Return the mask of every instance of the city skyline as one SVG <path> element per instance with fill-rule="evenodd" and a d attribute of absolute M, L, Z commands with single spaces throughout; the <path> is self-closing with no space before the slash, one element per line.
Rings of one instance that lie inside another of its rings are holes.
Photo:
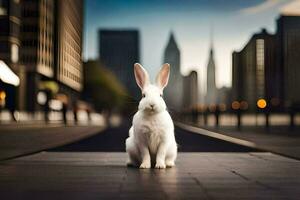
<path fill-rule="evenodd" d="M 125 3 L 117 0 L 107 2 L 86 0 L 86 7 L 84 42 L 85 40 L 84 53 L 84 60 L 97 58 L 97 30 L 100 28 L 136 28 L 140 30 L 141 34 L 141 62 L 152 74 L 160 67 L 163 60 L 163 51 L 166 45 L 171 31 L 175 33 L 175 38 L 182 53 L 181 70 L 184 75 L 188 74 L 191 70 L 195 69 L 200 72 L 200 77 L 201 83 L 205 81 L 206 68 L 208 61 L 210 37 L 210 30 L 213 25 L 214 32 L 214 45 L 216 65 L 216 81 L 217 87 L 227 86 L 231 86 L 231 53 L 235 50 L 239 50 L 248 41 L 250 36 L 262 28 L 266 28 L 271 33 L 275 33 L 275 19 L 279 16 L 280 12 L 296 14 L 299 7 L 299 0 L 293 0 L 279 1 L 273 0 L 269 1 L 257 0 L 249 2 L 236 0 L 228 2 L 225 6 L 221 1 L 189 1 L 183 5 L 177 0 L 173 5 L 163 1 L 159 3 L 156 2 L 152 3 L 145 1 L 138 2 L 132 1 Z M 237 31 L 236 27 L 237 23 L 239 26 Z"/>

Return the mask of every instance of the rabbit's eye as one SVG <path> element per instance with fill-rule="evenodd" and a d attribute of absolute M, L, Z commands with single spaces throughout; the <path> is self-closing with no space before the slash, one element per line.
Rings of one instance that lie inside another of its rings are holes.
<path fill-rule="evenodd" d="M 142 94 L 143 99 L 145 96 L 145 94 Z"/>
<path fill-rule="evenodd" d="M 163 97 L 162 93 L 161 95 L 160 93 L 160 97 Z"/>

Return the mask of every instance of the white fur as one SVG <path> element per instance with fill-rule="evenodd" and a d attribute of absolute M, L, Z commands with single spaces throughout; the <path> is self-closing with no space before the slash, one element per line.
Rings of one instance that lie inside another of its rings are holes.
<path fill-rule="evenodd" d="M 133 118 L 133 124 L 129 131 L 129 136 L 126 140 L 126 151 L 129 156 L 128 165 L 132 165 L 141 168 L 150 168 L 152 164 L 156 168 L 174 167 L 177 155 L 177 145 L 175 139 L 173 122 L 166 108 L 166 105 L 162 97 L 163 88 L 167 85 L 168 81 L 170 68 L 169 64 L 164 64 L 156 79 L 156 85 L 150 83 L 147 71 L 139 64 L 135 64 L 134 69 L 137 83 L 141 89 L 144 96 L 139 103 L 138 111 Z"/>

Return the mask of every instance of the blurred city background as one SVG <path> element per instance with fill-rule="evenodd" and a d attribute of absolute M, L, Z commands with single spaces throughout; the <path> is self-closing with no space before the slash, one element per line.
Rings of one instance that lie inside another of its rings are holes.
<path fill-rule="evenodd" d="M 120 198 L 127 199 L 144 199 L 145 196 L 158 199 L 247 199 L 299 199 L 300 170 L 300 89 L 300 0 L 152 0 L 0 0 L 0 195 L 2 199 L 106 199 Z M 171 67 L 170 79 L 163 96 L 175 125 L 175 134 L 179 153 L 175 168 L 164 170 L 138 170 L 126 167 L 125 143 L 132 120 L 142 95 L 134 78 L 133 66 L 138 61 L 149 71 L 152 81 L 163 63 L 169 63 Z"/>
<path fill-rule="evenodd" d="M 138 61 L 143 64 L 153 77 L 163 62 L 171 63 L 171 72 L 169 85 L 165 91 L 164 97 L 170 112 L 175 120 L 191 123 L 201 126 L 278 126 L 294 126 L 300 123 L 298 112 L 300 108 L 300 96 L 298 90 L 300 70 L 299 65 L 300 31 L 299 0 L 275 1 L 270 0 L 242 1 L 231 1 L 225 4 L 220 1 L 190 1 L 183 3 L 179 1 L 169 2 L 128 1 L 96 1 L 0 0 L 0 27 L 1 31 L 0 50 L 0 102 L 1 110 L 0 119 L 1 123 L 35 121 L 74 123 L 109 119 L 114 115 L 116 121 L 130 117 L 134 114 L 141 95 L 134 79 L 133 64 Z"/>

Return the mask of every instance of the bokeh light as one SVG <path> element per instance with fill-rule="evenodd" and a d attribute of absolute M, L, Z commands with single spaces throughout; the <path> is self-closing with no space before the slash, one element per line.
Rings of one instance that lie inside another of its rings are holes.
<path fill-rule="evenodd" d="M 231 104 L 232 108 L 232 109 L 236 110 L 240 109 L 240 103 L 237 101 L 232 102 L 232 106 Z"/>
<path fill-rule="evenodd" d="M 6 98 L 6 94 L 5 91 L 0 91 L 0 100 L 4 100 Z"/>
<path fill-rule="evenodd" d="M 262 109 L 266 108 L 267 104 L 266 100 L 264 99 L 259 99 L 257 102 L 257 107 L 261 109 Z"/>
<path fill-rule="evenodd" d="M 220 111 L 222 112 L 226 111 L 226 105 L 227 104 L 221 103 L 219 106 Z"/>
<path fill-rule="evenodd" d="M 240 106 L 242 110 L 247 110 L 249 106 L 247 102 L 245 101 L 241 101 Z"/>

